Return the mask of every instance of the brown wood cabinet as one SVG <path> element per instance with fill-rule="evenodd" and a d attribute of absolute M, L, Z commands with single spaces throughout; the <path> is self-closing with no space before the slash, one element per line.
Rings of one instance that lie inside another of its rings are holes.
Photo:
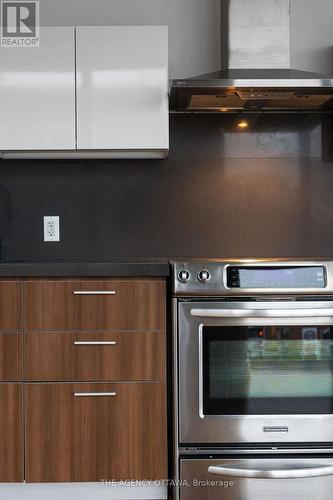
<path fill-rule="evenodd" d="M 87 481 L 136 479 L 135 480 L 163 479 L 167 478 L 166 461 L 166 416 L 165 383 L 158 382 L 134 383 L 88 384 L 77 383 L 47 384 L 25 384 L 26 421 L 26 481 L 31 482 Z"/>
<path fill-rule="evenodd" d="M 0 280 L 0 482 L 41 482 L 163 479 L 167 478 L 166 367 L 166 317 L 165 281 L 160 278 L 113 279 L 44 279 Z"/>
<path fill-rule="evenodd" d="M 24 330 L 29 331 L 99 331 L 122 330 L 162 330 L 165 326 L 165 281 L 157 280 L 134 279 L 124 280 L 104 280 L 64 281 L 60 280 L 40 281 L 25 281 L 24 286 Z"/>
<path fill-rule="evenodd" d="M 20 332 L 22 329 L 22 281 L 16 281 L 0 280 L 0 332 Z"/>
<path fill-rule="evenodd" d="M 25 364 L 24 379 L 32 381 L 86 381 L 119 380 L 164 380 L 166 376 L 165 369 L 165 332 L 138 332 L 104 333 L 42 333 L 30 332 L 25 334 Z"/>
<path fill-rule="evenodd" d="M 0 381 L 22 381 L 22 333 L 0 333 Z"/>
<path fill-rule="evenodd" d="M 20 482 L 24 480 L 23 459 L 23 424 L 22 401 L 22 390 L 23 384 L 15 383 L 1 383 L 0 386 L 0 482 Z"/>

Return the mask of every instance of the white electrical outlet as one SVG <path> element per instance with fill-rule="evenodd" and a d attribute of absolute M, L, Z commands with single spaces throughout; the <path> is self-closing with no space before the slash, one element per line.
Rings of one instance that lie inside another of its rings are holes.
<path fill-rule="evenodd" d="M 47 242 L 59 242 L 60 240 L 60 227 L 59 216 L 44 216 L 44 241 Z"/>

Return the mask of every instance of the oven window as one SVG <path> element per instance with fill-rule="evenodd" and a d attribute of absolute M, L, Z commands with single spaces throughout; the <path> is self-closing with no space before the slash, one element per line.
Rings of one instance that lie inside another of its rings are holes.
<path fill-rule="evenodd" d="M 202 327 L 203 354 L 203 413 L 207 415 L 286 414 L 320 414 L 333 413 L 333 326 L 309 326 L 303 327 L 293 326 L 245 327 L 208 327 Z"/>

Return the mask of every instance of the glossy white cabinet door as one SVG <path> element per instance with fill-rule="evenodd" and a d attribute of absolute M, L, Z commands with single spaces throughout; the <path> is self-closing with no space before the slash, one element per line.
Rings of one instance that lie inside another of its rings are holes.
<path fill-rule="evenodd" d="M 151 26 L 116 26 L 112 27 L 78 27 L 76 33 L 77 63 L 77 139 L 78 149 L 152 150 L 161 149 L 168 149 L 168 36 L 167 27 Z"/>
<path fill-rule="evenodd" d="M 1 112 L 0 129 L 0 150 L 59 150 L 75 148 L 75 81 L 74 28 L 68 27 L 40 28 L 40 48 L 34 48 L 0 48 L 0 108 Z"/>

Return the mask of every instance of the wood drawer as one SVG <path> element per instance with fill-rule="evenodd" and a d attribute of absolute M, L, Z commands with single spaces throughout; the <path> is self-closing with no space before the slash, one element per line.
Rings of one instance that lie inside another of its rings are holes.
<path fill-rule="evenodd" d="M 161 280 L 136 280 L 84 280 L 66 281 L 62 280 L 36 281 L 28 281 L 24 283 L 24 329 L 31 331 L 80 331 L 137 330 L 165 330 L 165 282 Z"/>
<path fill-rule="evenodd" d="M 0 476 L 0 482 L 20 482 L 24 480 L 23 461 L 23 418 L 22 407 L 23 399 L 23 384 L 9 383 L 2 383 L 0 386 Z"/>
<path fill-rule="evenodd" d="M 22 330 L 22 282 L 18 281 L 0 281 L 0 332 L 10 332 L 14 331 L 18 332 Z"/>
<path fill-rule="evenodd" d="M 17 381 L 22 380 L 22 333 L 0 333 L 0 381 Z"/>
<path fill-rule="evenodd" d="M 31 482 L 88 481 L 137 479 L 142 480 L 165 479 L 167 475 L 166 416 L 166 382 L 146 382 L 140 383 L 84 384 L 25 384 L 26 423 L 26 481 Z"/>
<path fill-rule="evenodd" d="M 55 381 L 59 380 L 76 381 L 85 380 L 89 381 L 102 380 L 165 380 L 165 336 L 163 332 L 106 333 L 43 333 L 30 332 L 25 334 L 25 369 L 24 380 Z"/>

